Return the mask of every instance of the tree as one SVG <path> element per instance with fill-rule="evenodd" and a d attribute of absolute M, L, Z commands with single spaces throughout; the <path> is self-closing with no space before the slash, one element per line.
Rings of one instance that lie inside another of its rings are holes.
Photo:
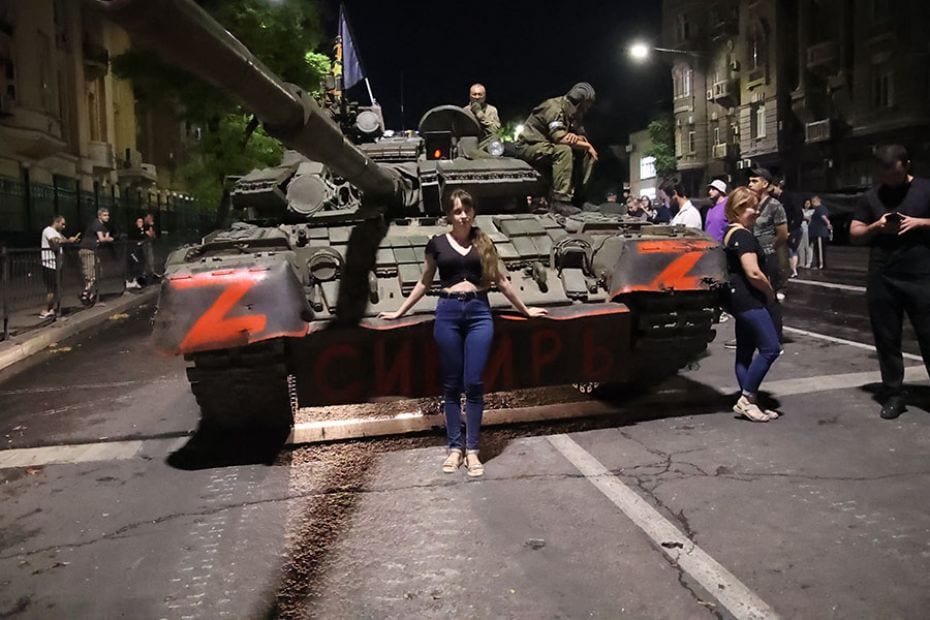
<path fill-rule="evenodd" d="M 655 157 L 656 176 L 662 179 L 668 179 L 677 173 L 677 160 L 675 151 L 674 132 L 674 118 L 670 115 L 665 114 L 656 117 L 648 124 L 647 129 L 653 146 L 646 151 L 646 155 Z"/>
<path fill-rule="evenodd" d="M 150 52 L 133 49 L 112 59 L 114 75 L 132 82 L 138 104 L 143 108 L 169 106 L 177 110 L 182 120 L 201 129 L 201 137 L 192 150 L 190 159 L 177 170 L 193 196 L 208 205 L 218 205 L 225 175 L 245 174 L 253 168 L 274 165 L 281 157 L 281 145 L 261 130 L 249 131 L 250 115 L 217 89 L 175 66 L 164 63 Z M 315 0 L 283 0 L 273 3 L 266 0 L 201 0 L 199 4 L 255 54 L 268 68 L 284 80 L 298 85 L 310 92 L 316 91 L 329 69 L 328 57 L 314 51 L 324 39 Z"/>

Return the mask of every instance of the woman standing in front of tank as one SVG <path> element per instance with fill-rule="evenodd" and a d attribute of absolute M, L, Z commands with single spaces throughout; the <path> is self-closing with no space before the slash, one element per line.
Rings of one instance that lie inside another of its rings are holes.
<path fill-rule="evenodd" d="M 490 238 L 474 225 L 475 209 L 471 195 L 463 190 L 456 190 L 451 194 L 445 215 L 452 229 L 445 234 L 434 236 L 427 244 L 422 277 L 396 312 L 382 313 L 381 318 L 392 320 L 402 317 L 425 295 L 432 283 L 437 266 L 439 270 L 441 290 L 436 308 L 434 333 L 441 359 L 443 390 L 443 401 L 449 452 L 442 468 L 445 473 L 454 473 L 463 462 L 461 431 L 461 395 L 464 389 L 466 400 L 466 432 L 464 460 L 469 476 L 482 476 L 485 470 L 478 456 L 480 427 L 483 410 L 483 375 L 493 339 L 493 322 L 487 291 L 493 283 L 518 311 L 531 318 L 547 314 L 546 309 L 527 307 L 515 292 L 507 277 L 507 273 Z"/>

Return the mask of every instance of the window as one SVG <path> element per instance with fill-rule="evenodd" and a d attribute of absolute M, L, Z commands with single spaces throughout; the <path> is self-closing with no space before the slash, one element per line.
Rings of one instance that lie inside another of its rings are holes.
<path fill-rule="evenodd" d="M 648 156 L 640 158 L 640 179 L 642 180 L 654 178 L 656 177 L 656 158 L 652 156 Z"/>
<path fill-rule="evenodd" d="M 687 66 L 678 66 L 673 72 L 673 83 L 674 97 L 679 98 L 690 97 L 692 93 L 693 70 Z"/>
<path fill-rule="evenodd" d="M 39 56 L 38 60 L 39 82 L 43 110 L 57 117 L 59 102 L 57 84 L 57 73 L 53 68 L 52 46 L 50 37 L 42 31 L 38 31 L 37 35 Z"/>
<path fill-rule="evenodd" d="M 730 124 L 730 132 L 731 140 L 734 145 L 739 145 L 739 125 L 736 121 Z"/>
<path fill-rule="evenodd" d="M 748 69 L 750 72 L 749 80 L 752 81 L 764 78 L 768 70 L 768 28 L 764 21 L 759 20 L 752 25 L 748 36 L 747 45 L 747 55 Z"/>
<path fill-rule="evenodd" d="M 682 156 L 683 149 L 682 148 L 682 131 L 680 127 L 676 128 L 675 135 L 675 153 L 677 157 Z"/>
<path fill-rule="evenodd" d="M 758 103 L 756 104 L 752 104 L 751 111 L 751 136 L 756 139 L 766 138 L 766 111 L 764 103 Z"/>
<path fill-rule="evenodd" d="M 719 145 L 721 144 L 720 135 L 720 126 L 715 126 L 713 132 L 713 144 L 715 145 Z"/>
<path fill-rule="evenodd" d="M 696 151 L 696 131 L 689 131 L 688 138 L 688 153 L 693 155 Z"/>
<path fill-rule="evenodd" d="M 885 109 L 894 106 L 894 88 L 893 73 L 891 69 L 886 67 L 873 67 L 872 86 L 872 98 L 873 108 L 878 109 Z"/>
<path fill-rule="evenodd" d="M 678 42 L 686 42 L 690 37 L 690 23 L 686 14 L 680 14 L 677 19 L 676 28 L 676 34 Z"/>

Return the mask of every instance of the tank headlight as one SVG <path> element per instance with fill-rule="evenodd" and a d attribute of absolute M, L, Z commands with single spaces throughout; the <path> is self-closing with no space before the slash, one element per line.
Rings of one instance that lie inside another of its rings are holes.
<path fill-rule="evenodd" d="M 318 282 L 328 282 L 336 279 L 341 275 L 343 264 L 343 259 L 340 253 L 332 248 L 321 248 L 308 259 L 307 266 L 311 280 Z"/>
<path fill-rule="evenodd" d="M 489 154 L 495 157 L 499 157 L 503 156 L 504 152 L 504 146 L 502 142 L 498 140 L 494 140 L 488 145 L 487 149 Z"/>

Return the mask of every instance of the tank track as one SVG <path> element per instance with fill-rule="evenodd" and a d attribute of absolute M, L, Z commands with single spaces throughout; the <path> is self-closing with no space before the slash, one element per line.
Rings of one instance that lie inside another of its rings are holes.
<path fill-rule="evenodd" d="M 211 431 L 236 432 L 255 430 L 279 431 L 291 427 L 296 407 L 294 380 L 287 361 L 286 343 L 282 340 L 273 340 L 236 348 L 194 354 L 187 357 L 194 365 L 187 367 L 187 375 L 194 395 L 201 410 L 201 428 Z"/>
<path fill-rule="evenodd" d="M 636 317 L 633 346 L 635 357 L 635 379 L 640 382 L 652 383 L 672 375 L 684 367 L 696 362 L 716 335 L 713 326 L 717 316 L 719 304 L 718 293 L 713 291 L 664 294 L 640 294 L 626 302 L 631 305 Z"/>

